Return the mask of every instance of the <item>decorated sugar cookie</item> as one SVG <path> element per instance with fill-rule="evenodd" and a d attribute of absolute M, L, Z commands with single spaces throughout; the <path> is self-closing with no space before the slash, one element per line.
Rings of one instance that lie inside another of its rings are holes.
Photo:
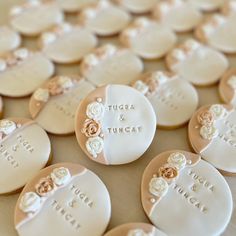
<path fill-rule="evenodd" d="M 22 118 L 10 118 L 8 119 L 0 120 L 0 169 L 1 173 L 0 184 L 0 194 L 12 193 L 21 188 L 41 169 L 48 163 L 51 153 L 51 148 L 50 141 L 46 133 L 39 125 L 32 121 L 28 119 Z"/>
<path fill-rule="evenodd" d="M 166 59 L 167 65 L 171 71 L 173 71 L 186 80 L 187 80 L 195 85 L 200 86 L 204 86 L 211 85 L 217 82 L 227 69 L 228 67 L 228 61 L 226 57 L 221 53 L 209 47 L 204 45 L 197 41 L 193 39 L 187 39 L 185 42 L 178 46 L 174 49 L 168 54 Z M 214 66 L 214 70 L 212 69 Z"/>
<path fill-rule="evenodd" d="M 24 35 L 33 36 L 37 35 L 51 27 L 56 24 L 62 22 L 64 18 L 63 13 L 55 2 L 51 0 L 28 0 L 21 5 L 16 6 L 11 9 L 10 14 L 11 19 L 10 19 L 12 27 Z"/>
<path fill-rule="evenodd" d="M 215 105 L 210 105 L 201 107 L 193 116 L 190 121 L 188 130 L 190 142 L 194 150 L 202 156 L 205 160 L 209 162 L 217 168 L 228 174 L 236 174 L 236 161 L 235 157 L 236 153 L 236 134 L 235 130 L 236 126 L 236 110 L 230 105 L 213 104 Z"/>
<path fill-rule="evenodd" d="M 140 17 L 135 20 L 132 24 L 123 31 L 120 38 L 123 44 L 130 49 L 140 56 L 146 59 L 154 59 L 159 58 L 163 56 L 171 49 L 172 49 L 176 41 L 176 35 L 172 31 L 161 24 L 159 24 L 154 21 L 144 17 Z"/>
<path fill-rule="evenodd" d="M 124 7 L 129 11 L 133 13 L 138 13 L 136 14 L 145 13 L 151 11 L 155 5 L 159 0 L 116 0 L 116 2 L 120 4 L 120 5 Z"/>
<path fill-rule="evenodd" d="M 77 25 L 72 25 L 68 23 L 63 23 L 56 26 L 49 31 L 45 32 L 41 35 L 40 44 L 41 47 L 46 56 L 52 60 L 59 63 L 71 63 L 79 61 L 85 55 L 91 52 L 91 50 L 95 47 L 97 43 L 97 39 L 92 33 L 85 29 Z"/>
<path fill-rule="evenodd" d="M 21 97 L 29 95 L 39 86 L 44 82 L 51 76 L 53 75 L 54 71 L 54 66 L 52 62 L 48 59 L 40 52 L 33 52 L 25 48 L 21 48 L 6 54 L 0 58 L 0 94 L 5 96 L 16 97 Z"/>
<path fill-rule="evenodd" d="M 67 12 L 77 12 L 77 11 L 82 9 L 88 5 L 94 3 L 98 2 L 100 0 L 56 0 L 60 7 L 62 7 L 63 10 Z"/>
<path fill-rule="evenodd" d="M 19 34 L 12 29 L 6 26 L 1 26 L 0 29 L 0 55 L 2 55 L 17 48 L 21 43 L 21 38 Z"/>
<path fill-rule="evenodd" d="M 144 223 L 127 223 L 114 228 L 104 235 L 105 236 L 145 236 L 165 236 L 167 235 L 156 228 L 156 227 L 150 224 Z"/>
<path fill-rule="evenodd" d="M 81 100 L 90 92 L 95 88 L 92 84 L 81 78 L 77 76 L 56 76 L 48 81 L 42 86 L 35 91 L 30 100 L 29 109 L 31 115 L 34 120 L 38 123 L 47 131 L 54 134 L 70 134 L 74 132 L 74 125 L 75 113 L 78 106 Z"/>
<path fill-rule="evenodd" d="M 75 124 L 76 136 L 80 146 L 90 159 L 97 162 L 108 165 L 115 165 L 128 163 L 137 160 L 146 151 L 151 143 L 155 133 L 156 127 L 156 119 L 154 111 L 150 103 L 145 96 L 131 87 L 123 85 L 108 85 L 96 89 L 92 92 L 81 102 L 76 114 Z"/>
<path fill-rule="evenodd" d="M 91 82 L 98 86 L 105 85 L 111 83 L 124 84 L 128 84 L 137 78 L 143 70 L 143 64 L 140 58 L 139 58 L 130 50 L 123 48 L 117 48 L 116 46 L 109 44 L 104 45 L 98 48 L 92 53 L 85 56 L 81 64 L 81 74 Z"/>
<path fill-rule="evenodd" d="M 220 82 L 219 89 L 220 95 L 223 101 L 226 103 L 233 104 L 231 105 L 236 106 L 236 69 L 229 69 L 222 78 Z"/>
<path fill-rule="evenodd" d="M 72 236 L 90 236 L 88 235 L 98 236 L 102 235 L 106 228 L 109 222 L 111 213 L 111 206 L 109 194 L 107 189 L 103 182 L 91 171 L 80 165 L 69 163 L 60 163 L 50 166 L 40 171 L 25 187 L 20 195 L 15 208 L 15 228 L 20 236 L 31 236 L 54 235 L 63 236 L 67 235 Z"/>
<path fill-rule="evenodd" d="M 236 51 L 236 30 L 235 26 L 236 14 L 231 16 L 227 16 L 218 14 L 214 14 L 203 22 L 204 23 L 200 24 L 195 33 L 197 37 L 198 38 L 203 42 L 208 44 L 208 45 L 226 53 L 235 53 Z"/>
<path fill-rule="evenodd" d="M 196 90 L 190 83 L 178 76 L 168 73 L 169 72 L 155 71 L 157 72 L 147 73 L 141 76 L 141 78 L 133 83 L 133 87 L 135 88 L 145 95 L 151 103 L 153 107 L 156 114 L 157 121 L 157 125 L 161 127 L 165 127 L 170 128 L 177 127 L 184 124 L 189 120 L 196 109 L 198 105 L 198 95 Z"/>
<path fill-rule="evenodd" d="M 169 27 L 178 32 L 183 32 L 191 30 L 195 28 L 200 22 L 202 18 L 202 15 L 200 11 L 190 3 L 187 2 L 183 0 L 161 0 L 163 1 L 159 1 L 154 9 L 153 14 L 156 19 L 164 24 Z"/>
<path fill-rule="evenodd" d="M 222 176 L 212 165 L 201 159 L 199 155 L 184 151 L 176 150 L 164 152 L 160 154 L 149 163 L 144 172 L 141 187 L 141 196 L 142 204 L 146 214 L 154 225 L 162 230 L 168 235 L 182 236 L 217 235 L 221 235 L 225 229 L 230 220 L 233 208 L 232 195 L 229 187 L 226 181 Z"/>
<path fill-rule="evenodd" d="M 113 35 L 118 33 L 126 27 L 130 20 L 130 16 L 128 13 L 118 6 L 114 5 L 110 2 L 106 0 L 101 0 L 89 6 L 84 8 L 79 15 L 79 21 L 87 28 L 93 32 L 100 36 L 108 36 Z"/>
<path fill-rule="evenodd" d="M 192 3 L 201 10 L 206 11 L 213 11 L 217 10 L 223 5 L 224 1 L 225 0 L 186 0 L 191 3 Z"/>

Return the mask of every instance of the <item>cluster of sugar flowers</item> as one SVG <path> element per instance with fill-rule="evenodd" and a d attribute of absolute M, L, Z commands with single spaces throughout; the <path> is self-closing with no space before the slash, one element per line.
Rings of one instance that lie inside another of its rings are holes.
<path fill-rule="evenodd" d="M 35 191 L 29 192 L 24 193 L 20 200 L 19 207 L 24 213 L 34 213 L 38 211 L 41 207 L 42 203 L 44 202 L 46 198 L 52 194 L 53 194 L 56 189 L 65 185 L 70 181 L 71 177 L 70 171 L 66 168 L 64 167 L 54 168 L 53 170 L 50 174 L 50 175 L 39 180 L 35 187 Z"/>
<path fill-rule="evenodd" d="M 40 88 L 35 91 L 33 95 L 34 99 L 39 102 L 44 102 L 44 103 L 48 101 L 51 95 L 52 96 L 59 95 L 64 93 L 70 89 L 74 86 L 73 80 L 69 77 L 65 76 L 58 76 L 60 77 L 56 80 L 54 80 L 50 81 L 47 87 L 48 88 Z"/>
<path fill-rule="evenodd" d="M 175 152 L 170 154 L 167 160 L 167 163 L 160 167 L 158 171 L 158 174 L 154 174 L 152 178 L 149 183 L 149 192 L 156 197 L 160 198 L 166 195 L 168 191 L 169 185 L 177 179 L 179 175 L 179 172 L 186 166 L 187 162 L 186 158 L 184 154 L 179 152 Z"/>
<path fill-rule="evenodd" d="M 153 234 L 151 233 L 146 233 L 144 230 L 140 229 L 133 229 L 129 231 L 127 235 L 128 236 L 153 236 Z"/>
<path fill-rule="evenodd" d="M 154 72 L 149 76 L 143 80 L 137 80 L 133 85 L 134 88 L 146 96 L 153 95 L 151 94 L 155 93 L 158 87 L 159 86 L 165 83 L 169 80 L 170 77 L 165 74 L 165 73 L 161 71 L 157 71 L 155 72 Z"/>
<path fill-rule="evenodd" d="M 15 130 L 21 126 L 20 124 L 16 124 L 16 123 L 10 120 L 4 119 L 5 120 L 0 120 L 0 140 L 1 140 L 5 137 L 9 135 L 15 131 Z"/>
<path fill-rule="evenodd" d="M 0 58 L 0 72 L 2 72 L 6 70 L 9 67 L 17 65 L 22 62 L 29 57 L 30 53 L 29 53 L 28 49 L 24 48 L 21 48 L 14 51 L 8 55 L 4 58 Z"/>
<path fill-rule="evenodd" d="M 95 158 L 102 152 L 104 145 L 103 136 L 101 128 L 101 123 L 100 123 L 104 115 L 105 109 L 104 105 L 102 103 L 102 99 L 98 97 L 97 101 L 90 103 L 87 105 L 86 114 L 88 118 L 84 121 L 82 130 L 80 131 L 88 138 L 86 142 L 86 148 L 89 153 Z"/>
<path fill-rule="evenodd" d="M 225 106 L 218 104 L 214 104 L 216 105 L 213 105 L 207 110 L 202 111 L 197 117 L 198 122 L 201 126 L 200 130 L 200 134 L 202 138 L 207 140 L 211 140 L 217 136 L 218 134 L 218 130 L 215 125 L 215 122 L 218 120 L 225 118 L 229 113 L 224 107 Z"/>

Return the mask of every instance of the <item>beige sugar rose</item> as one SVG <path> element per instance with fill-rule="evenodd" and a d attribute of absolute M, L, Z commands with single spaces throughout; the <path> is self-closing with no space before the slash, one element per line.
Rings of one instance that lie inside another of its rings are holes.
<path fill-rule="evenodd" d="M 82 133 L 86 135 L 85 136 L 89 138 L 90 137 L 94 137 L 98 136 L 101 132 L 101 125 L 94 120 L 92 119 L 86 119 L 83 126 Z"/>
<path fill-rule="evenodd" d="M 51 177 L 45 177 L 47 178 L 42 178 L 39 182 L 35 187 L 36 193 L 37 193 L 41 196 L 44 197 L 49 195 L 54 189 L 54 185 L 53 181 Z"/>

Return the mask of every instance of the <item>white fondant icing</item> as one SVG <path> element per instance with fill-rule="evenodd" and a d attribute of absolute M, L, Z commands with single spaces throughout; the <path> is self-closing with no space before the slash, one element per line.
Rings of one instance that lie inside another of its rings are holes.
<path fill-rule="evenodd" d="M 214 167 L 201 159 L 200 162 L 192 167 L 189 167 L 182 170 L 177 181 L 170 186 L 167 195 L 154 205 L 149 217 L 153 224 L 160 228 L 168 235 L 184 236 L 215 235 L 220 235 L 225 229 L 230 220 L 232 212 L 232 196 L 228 185 L 226 181 Z M 142 199 L 142 201 L 146 200 L 148 199 Z"/>
<path fill-rule="evenodd" d="M 68 183 L 70 181 L 71 177 L 70 171 L 67 168 L 63 167 L 59 167 L 61 168 L 56 168 L 52 171 L 51 175 L 50 175 L 54 183 L 59 186 L 64 185 Z"/>
<path fill-rule="evenodd" d="M 98 236 L 102 235 L 108 225 L 111 213 L 111 206 L 109 194 L 103 182 L 93 173 L 87 170 L 83 174 L 75 175 L 69 184 L 64 187 L 59 189 L 46 199 L 37 215 L 24 222 L 16 226 L 19 236 L 28 236 L 33 235 L 37 236 L 46 235 L 55 235 L 62 236 L 66 235 L 75 236 L 79 235 L 84 236 L 91 235 Z M 44 222 L 44 226 L 42 228 L 42 222 Z M 69 204 L 73 201 L 73 205 Z"/>
<path fill-rule="evenodd" d="M 27 192 L 22 196 L 19 204 L 19 208 L 24 212 L 27 213 L 31 212 L 35 212 L 39 210 L 41 206 L 41 198 L 34 192 Z"/>
<path fill-rule="evenodd" d="M 150 182 L 149 185 L 149 192 L 155 196 L 160 197 L 162 197 L 166 195 L 168 191 L 168 187 L 169 187 L 167 182 L 164 178 L 160 177 L 153 177 Z"/>
<path fill-rule="evenodd" d="M 93 102 L 93 103 L 88 104 L 86 111 L 87 116 L 90 118 L 98 121 L 102 119 L 104 115 L 105 109 L 104 105 L 101 103 L 97 102 Z"/>
<path fill-rule="evenodd" d="M 33 96 L 35 100 L 36 99 L 38 101 L 47 102 L 49 98 L 50 94 L 49 96 L 49 92 L 48 89 L 45 89 L 39 88 L 34 92 Z"/>
<path fill-rule="evenodd" d="M 184 154 L 179 152 L 174 152 L 176 153 L 172 153 L 168 158 L 168 163 L 173 165 L 179 169 L 180 170 L 184 168 L 186 164 L 187 163 L 186 158 Z"/>

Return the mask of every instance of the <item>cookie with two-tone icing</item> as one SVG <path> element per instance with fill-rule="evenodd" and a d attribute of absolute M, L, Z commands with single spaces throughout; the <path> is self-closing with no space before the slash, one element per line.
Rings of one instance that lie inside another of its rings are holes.
<path fill-rule="evenodd" d="M 217 49 L 225 53 L 235 53 L 236 51 L 236 30 L 235 26 L 236 14 L 230 15 L 229 16 L 221 14 L 214 14 L 209 17 L 202 23 L 196 28 L 195 34 L 198 39 L 212 47 Z"/>
<path fill-rule="evenodd" d="M 207 11 L 213 11 L 217 10 L 224 4 L 224 0 L 186 0 L 189 2 L 193 4 L 198 8 L 201 10 L 209 12 Z"/>
<path fill-rule="evenodd" d="M 82 9 L 88 5 L 94 3 L 98 2 L 100 0 L 56 0 L 57 4 L 66 12 L 73 13 L 78 11 Z"/>
<path fill-rule="evenodd" d="M 143 63 L 139 57 L 134 54 L 131 50 L 124 48 L 119 48 L 111 44 L 107 44 L 95 49 L 93 53 L 86 55 L 82 61 L 80 67 L 80 71 L 82 75 L 92 83 L 98 86 L 104 85 L 112 83 L 121 84 L 128 84 L 137 78 L 143 70 Z"/>
<path fill-rule="evenodd" d="M 137 160 L 149 147 L 153 139 L 156 129 L 156 117 L 151 104 L 145 96 L 133 88 L 125 85 L 107 85 L 96 89 L 83 99 L 78 108 L 75 120 L 75 127 L 76 135 L 79 145 L 91 160 L 108 165 L 116 165 L 128 163 Z"/>
<path fill-rule="evenodd" d="M 21 42 L 21 38 L 19 34 L 15 31 L 9 27 L 7 26 L 1 26 L 0 29 L 0 55 L 4 55 L 6 53 L 15 49 L 20 46 Z"/>
<path fill-rule="evenodd" d="M 104 235 L 105 236 L 166 236 L 166 234 L 161 231 L 154 226 L 150 224 L 144 223 L 128 223 L 116 227 L 111 230 Z"/>
<path fill-rule="evenodd" d="M 129 22 L 131 18 L 129 14 L 121 8 L 117 6 L 106 0 L 101 0 L 96 3 L 92 4 L 89 6 L 84 8 L 79 14 L 79 22 L 85 26 L 87 28 L 96 34 L 100 36 L 107 36 L 114 35 L 118 33 L 126 27 Z"/>
<path fill-rule="evenodd" d="M 236 153 L 236 110 L 230 105 L 213 104 L 201 107 L 192 117 L 189 123 L 188 132 L 190 142 L 195 152 L 200 154 L 203 158 L 225 174 L 236 174 L 236 161 L 235 157 Z"/>
<path fill-rule="evenodd" d="M 53 61 L 59 63 L 72 63 L 80 61 L 82 57 L 89 53 L 94 49 L 97 44 L 97 40 L 95 36 L 91 32 L 84 28 L 78 25 L 73 25 L 69 23 L 63 23 L 53 27 L 50 31 L 47 31 L 42 34 L 40 38 L 40 46 L 44 54 Z"/>
<path fill-rule="evenodd" d="M 186 123 L 191 117 L 194 112 L 197 108 L 198 104 L 198 95 L 196 90 L 190 83 L 179 76 L 172 74 L 168 72 L 158 71 L 147 73 L 142 75 L 139 80 L 135 81 L 132 86 L 145 95 L 151 103 L 154 109 L 156 116 L 157 120 L 157 124 L 159 127 L 170 128 L 175 128 L 180 126 Z"/>
<path fill-rule="evenodd" d="M 74 125 L 75 113 L 78 106 L 81 100 L 89 94 L 95 87 L 89 82 L 82 78 L 78 76 L 56 76 L 48 81 L 43 85 L 35 91 L 30 100 L 29 106 L 29 110 L 32 117 L 38 123 L 48 132 L 55 134 L 61 135 L 70 134 L 74 132 Z"/>
<path fill-rule="evenodd" d="M 187 2 L 183 0 L 162 0 L 158 2 L 153 11 L 153 14 L 156 19 L 167 27 L 169 27 L 174 30 L 178 32 L 184 32 L 189 31 L 193 29 L 199 24 L 202 19 L 202 15 L 200 11 L 190 3 Z"/>
<path fill-rule="evenodd" d="M 26 2 L 20 5 L 14 6 L 10 11 L 10 22 L 13 28 L 21 33 L 21 34 L 29 36 L 34 36 L 38 35 L 45 30 L 46 30 L 54 25 L 59 23 L 63 21 L 64 17 L 63 13 L 58 5 L 54 1 L 50 0 L 27 0 Z"/>
<path fill-rule="evenodd" d="M 198 86 L 206 86 L 211 85 L 216 83 L 225 72 L 227 69 L 229 64 L 227 58 L 221 53 L 216 50 L 209 47 L 193 39 L 187 39 L 186 41 L 179 45 L 175 48 L 167 55 L 166 60 L 167 65 L 170 70 L 176 73 L 184 79 Z M 214 70 L 212 69 L 214 66 Z"/>
<path fill-rule="evenodd" d="M 158 1 L 159 0 L 115 0 L 117 3 L 124 7 L 124 8 L 132 13 L 136 14 L 140 14 L 150 12 Z"/>
<path fill-rule="evenodd" d="M 177 40 L 176 36 L 172 30 L 168 28 L 161 24 L 160 24 L 153 20 L 143 17 L 141 17 L 134 20 L 132 24 L 127 27 L 121 34 L 120 38 L 122 43 L 129 48 L 138 55 L 143 58 L 148 59 L 155 59 L 160 58 L 166 54 L 166 53 L 172 49 Z"/>
<path fill-rule="evenodd" d="M 217 235 L 221 235 L 224 231 L 230 220 L 233 208 L 232 195 L 229 187 L 226 181 L 223 177 L 212 165 L 201 159 L 199 155 L 181 150 L 170 150 L 162 153 L 155 157 L 146 168 L 142 177 L 141 190 L 141 198 L 143 207 L 148 217 L 154 225 L 162 230 L 168 235 L 182 236 Z"/>
<path fill-rule="evenodd" d="M 223 101 L 224 102 L 228 104 L 233 104 L 231 105 L 236 106 L 236 69 L 232 69 L 234 68 L 230 69 L 224 74 L 224 75 L 220 81 L 219 88 L 219 92 L 221 97 Z"/>
<path fill-rule="evenodd" d="M 29 50 L 25 48 L 21 48 L 15 50 L 0 57 L 0 94 L 5 96 L 14 97 L 20 97 L 27 96 L 34 92 L 35 89 L 48 79 L 54 74 L 54 66 L 52 62 L 40 52 L 34 52 Z"/>
<path fill-rule="evenodd" d="M 31 120 L 23 118 L 8 118 L 0 121 L 0 168 L 1 173 L 0 186 L 0 194 L 12 193 L 18 190 L 24 186 L 33 176 L 49 162 L 51 155 L 51 146 L 50 141 L 45 131 L 35 122 Z"/>
<path fill-rule="evenodd" d="M 111 204 L 108 190 L 104 184 L 96 174 L 82 166 L 77 164 L 67 163 L 59 163 L 50 166 L 40 171 L 25 187 L 20 195 L 15 208 L 15 228 L 20 236 L 31 236 L 54 235 L 63 236 L 67 235 L 74 236 L 89 236 L 87 235 L 99 236 L 103 234 L 109 222 L 111 214 Z"/>

